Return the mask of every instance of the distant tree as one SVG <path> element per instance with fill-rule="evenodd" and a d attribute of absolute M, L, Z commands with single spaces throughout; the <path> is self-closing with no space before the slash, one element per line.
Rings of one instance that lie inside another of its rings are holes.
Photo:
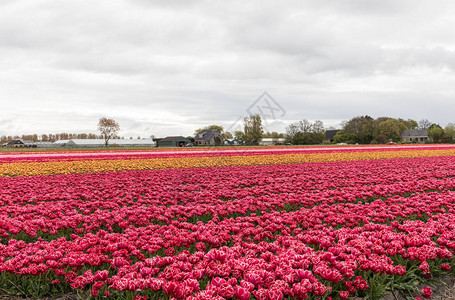
<path fill-rule="evenodd" d="M 282 134 L 280 134 L 277 132 L 271 132 L 270 137 L 271 139 L 272 137 L 272 142 L 275 144 L 279 142 L 279 140 L 282 136 Z"/>
<path fill-rule="evenodd" d="M 298 121 L 296 125 L 298 126 L 300 132 L 307 133 L 312 131 L 313 124 L 309 121 L 305 119 L 302 119 L 304 120 Z"/>
<path fill-rule="evenodd" d="M 382 134 L 378 134 L 373 140 L 372 143 L 377 144 L 385 144 L 388 140 L 389 139 L 387 135 L 380 133 Z"/>
<path fill-rule="evenodd" d="M 375 129 L 376 123 L 380 123 L 381 119 L 375 121 L 372 117 L 367 115 L 363 116 L 355 117 L 350 120 L 346 122 L 342 123 L 342 129 L 343 133 L 347 134 L 351 134 L 350 139 L 354 139 L 356 143 L 366 144 L 370 144 L 373 139 L 375 135 Z M 384 120 L 387 120 L 389 118 L 384 117 Z"/>
<path fill-rule="evenodd" d="M 228 132 L 224 132 L 224 134 L 222 134 L 224 139 L 233 139 L 233 134 L 231 132 L 227 131 Z"/>
<path fill-rule="evenodd" d="M 357 143 L 358 137 L 356 134 L 348 133 L 343 133 L 342 131 L 338 131 L 334 137 L 334 143 L 342 143 L 353 144 Z"/>
<path fill-rule="evenodd" d="M 245 133 L 243 131 L 239 130 L 238 130 L 236 131 L 235 131 L 234 135 L 236 140 L 243 142 L 245 142 Z"/>
<path fill-rule="evenodd" d="M 380 123 L 379 122 L 378 129 L 379 135 L 385 135 L 388 139 L 392 141 L 397 142 L 401 141 L 401 135 L 404 130 L 407 130 L 407 127 L 401 122 L 396 119 L 389 119 Z"/>
<path fill-rule="evenodd" d="M 432 124 L 428 119 L 423 119 L 418 122 L 418 129 L 423 130 L 428 130 Z"/>
<path fill-rule="evenodd" d="M 263 138 L 279 138 L 284 137 L 284 134 L 276 132 L 277 131 L 272 131 L 274 132 L 266 132 L 263 136 Z"/>
<path fill-rule="evenodd" d="M 298 123 L 292 123 L 286 127 L 286 142 L 294 144 L 296 144 L 297 138 L 297 134 L 300 130 L 299 129 Z"/>
<path fill-rule="evenodd" d="M 115 120 L 103 117 L 99 119 L 98 125 L 98 129 L 103 137 L 103 138 L 105 142 L 105 146 L 107 147 L 110 139 L 116 137 L 120 128 L 119 124 L 115 121 Z"/>
<path fill-rule="evenodd" d="M 286 127 L 286 141 L 293 144 L 298 145 L 320 144 L 324 141 L 325 135 L 325 130 L 322 121 L 316 121 L 312 123 L 306 119 L 293 123 Z"/>
<path fill-rule="evenodd" d="M 404 120 L 398 119 L 403 122 L 408 129 L 410 130 L 418 128 L 419 125 L 418 125 L 417 121 L 410 119 L 406 120 L 406 121 Z"/>
<path fill-rule="evenodd" d="M 324 141 L 326 132 L 323 122 L 319 120 L 315 121 L 312 127 L 313 140 L 314 144 L 320 144 Z"/>
<path fill-rule="evenodd" d="M 432 139 L 434 143 L 440 143 L 442 140 L 444 136 L 444 131 L 440 125 L 436 124 L 433 124 L 429 127 L 428 132 L 428 137 Z"/>
<path fill-rule="evenodd" d="M 454 142 L 455 136 L 455 124 L 453 123 L 449 123 L 444 129 L 444 133 L 443 142 L 447 143 L 451 143 Z"/>
<path fill-rule="evenodd" d="M 70 139 L 69 136 L 69 134 L 67 133 L 60 133 L 59 136 L 59 140 L 66 140 Z"/>
<path fill-rule="evenodd" d="M 248 145 L 258 145 L 262 138 L 263 132 L 262 122 L 261 118 L 259 114 L 253 114 L 248 117 L 244 117 L 243 121 L 244 129 L 244 142 Z"/>

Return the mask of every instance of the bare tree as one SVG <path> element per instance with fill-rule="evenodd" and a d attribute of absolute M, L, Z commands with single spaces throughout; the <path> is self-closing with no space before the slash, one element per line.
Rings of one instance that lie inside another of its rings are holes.
<path fill-rule="evenodd" d="M 427 119 L 423 119 L 418 122 L 418 129 L 424 130 L 428 130 L 431 127 L 432 123 Z"/>
<path fill-rule="evenodd" d="M 110 139 L 115 137 L 120 129 L 119 125 L 115 120 L 103 117 L 99 119 L 98 128 L 102 136 L 105 141 L 105 145 L 107 148 Z"/>

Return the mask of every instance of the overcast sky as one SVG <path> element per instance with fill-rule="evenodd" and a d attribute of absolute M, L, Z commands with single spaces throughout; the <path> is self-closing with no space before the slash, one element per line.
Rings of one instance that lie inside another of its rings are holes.
<path fill-rule="evenodd" d="M 426 118 L 443 126 L 455 120 L 455 17 L 455 1 L 354 0 L 350 1 L 258 1 L 232 0 L 228 1 L 82 0 L 63 1 L 49 0 L 0 0 L 0 135 L 67 132 L 95 132 L 98 119 L 104 116 L 116 119 L 121 125 L 121 135 L 138 137 L 177 135 L 190 135 L 196 128 L 215 123 L 228 128 L 240 117 L 261 109 L 268 121 L 267 129 L 283 132 L 289 123 L 301 119 L 322 120 L 326 126 L 338 127 L 340 122 L 359 115 L 402 117 L 418 120 Z M 266 90 L 272 98 L 255 102 Z"/>

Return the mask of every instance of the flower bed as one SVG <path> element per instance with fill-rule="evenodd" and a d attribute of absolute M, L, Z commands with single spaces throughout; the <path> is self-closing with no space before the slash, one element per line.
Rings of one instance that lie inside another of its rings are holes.
<path fill-rule="evenodd" d="M 9 176 L 28 176 L 117 171 L 162 169 L 175 168 L 194 168 L 207 167 L 291 164 L 309 162 L 365 160 L 418 157 L 455 156 L 455 147 L 451 146 L 439 145 L 441 146 L 422 146 L 378 147 L 361 147 L 357 148 L 331 147 L 320 148 L 310 147 L 265 149 L 261 148 L 233 150 L 181 151 L 159 151 L 139 152 L 129 151 L 105 152 L 72 153 L 22 154 L 0 155 L 0 177 Z"/>
<path fill-rule="evenodd" d="M 450 149 L 397 149 L 389 151 L 338 151 L 327 153 L 276 153 L 273 161 L 267 160 L 270 154 L 199 156 L 180 155 L 174 162 L 179 167 L 183 159 L 191 159 L 199 168 L 103 172 L 71 174 L 7 177 L 0 178 L 0 289 L 7 293 L 32 297 L 57 296 L 72 291 L 87 292 L 94 297 L 130 298 L 225 299 L 280 299 L 284 297 L 322 299 L 344 299 L 357 296 L 375 299 L 393 289 L 402 291 L 411 290 L 435 276 L 453 274 L 455 265 L 455 156 L 448 156 Z M 200 162 L 220 163 L 218 159 L 239 162 L 240 166 L 204 167 Z M 296 155 L 308 162 L 316 157 L 337 161 L 293 163 Z M 44 163 L 54 164 L 56 169 L 68 163 L 55 160 Z M 8 164 L 22 167 L 36 162 L 17 162 Z M 432 290 L 424 289 L 422 297 L 430 295 Z M 130 158 L 111 160 L 130 163 Z M 150 159 L 136 156 L 137 162 Z M 406 158 L 386 159 L 399 155 Z"/>

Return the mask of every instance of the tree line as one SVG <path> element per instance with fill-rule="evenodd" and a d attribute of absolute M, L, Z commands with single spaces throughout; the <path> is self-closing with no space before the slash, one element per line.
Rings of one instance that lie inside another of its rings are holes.
<path fill-rule="evenodd" d="M 29 141 L 38 142 L 54 142 L 59 140 L 80 139 L 98 139 L 102 138 L 102 135 L 95 134 L 91 133 L 57 133 L 53 134 L 41 134 L 43 135 L 34 134 L 9 136 L 3 135 L 0 138 L 0 143 L 6 143 L 12 140 L 17 139 L 21 139 Z"/>
<path fill-rule="evenodd" d="M 348 121 L 342 122 L 342 129 L 334 136 L 334 143 L 365 144 L 383 144 L 387 142 L 401 142 L 401 136 L 405 130 L 411 130 L 415 129 L 422 130 L 426 130 L 428 136 L 432 141 L 437 143 L 444 142 L 449 143 L 454 141 L 455 135 L 455 125 L 451 123 L 444 128 L 439 125 L 424 119 L 418 122 L 414 120 L 410 119 L 405 120 L 400 118 L 380 117 L 375 119 L 367 115 L 363 116 L 355 117 Z"/>
<path fill-rule="evenodd" d="M 412 119 L 408 119 L 384 117 L 373 118 L 367 115 L 355 117 L 341 123 L 341 128 L 334 137 L 334 143 L 365 144 L 384 144 L 388 142 L 401 142 L 403 131 L 412 129 L 425 130 L 423 134 L 427 134 L 431 142 L 440 143 L 451 143 L 455 142 L 455 124 L 449 123 L 446 127 L 442 128 L 439 124 L 433 123 L 426 119 L 423 119 L 418 122 Z M 246 145 L 258 145 L 262 138 L 270 138 L 274 139 L 278 142 L 279 138 L 284 138 L 284 142 L 296 145 L 312 145 L 326 143 L 326 130 L 322 121 L 318 120 L 312 122 L 305 119 L 292 123 L 286 127 L 286 133 L 270 132 L 264 132 L 260 115 L 251 115 L 243 119 L 243 130 L 235 131 L 234 138 Z M 222 134 L 224 138 L 231 138 L 232 134 L 224 131 L 223 127 L 219 125 L 212 125 L 196 130 L 195 134 L 204 129 L 212 129 Z"/>
<path fill-rule="evenodd" d="M 307 120 L 303 120 L 290 124 L 286 129 L 286 133 L 270 132 L 264 132 L 261 116 L 257 114 L 253 114 L 242 119 L 243 123 L 243 130 L 236 130 L 233 134 L 229 132 L 225 132 L 223 126 L 219 125 L 211 125 L 195 130 L 194 134 L 197 135 L 200 131 L 208 129 L 213 130 L 221 134 L 226 139 L 231 139 L 233 138 L 245 145 L 258 145 L 263 138 L 272 138 L 277 144 L 283 137 L 286 143 L 290 143 L 295 145 L 306 144 L 321 144 L 325 138 L 325 131 L 323 122 L 318 120 L 313 123 Z"/>
<path fill-rule="evenodd" d="M 334 137 L 334 143 L 365 144 L 383 144 L 387 142 L 400 142 L 402 133 L 406 130 L 417 129 L 426 130 L 429 138 L 435 143 L 450 143 L 455 142 L 455 124 L 450 123 L 444 128 L 425 119 L 418 122 L 411 119 L 404 120 L 400 118 L 380 117 L 375 119 L 366 115 L 355 117 L 342 123 L 341 128 Z M 262 138 L 271 138 L 277 141 L 282 137 L 288 143 L 295 145 L 304 145 L 321 144 L 325 141 L 326 133 L 323 122 L 319 120 L 312 122 L 304 119 L 300 121 L 292 123 L 286 127 L 286 133 L 270 132 L 264 132 L 261 115 L 255 114 L 243 118 L 243 130 L 238 130 L 233 133 L 224 130 L 223 126 L 214 124 L 195 130 L 194 135 L 205 129 L 217 131 L 226 139 L 235 139 L 246 145 L 258 145 Z M 59 140 L 78 139 L 104 139 L 106 146 L 111 138 L 119 138 L 118 133 L 120 126 L 114 119 L 100 118 L 98 125 L 99 134 L 89 133 L 80 133 L 34 134 L 17 136 L 0 136 L 0 142 L 4 144 L 14 139 L 21 139 L 36 142 L 54 142 Z M 192 137 L 187 138 L 194 141 Z"/>
<path fill-rule="evenodd" d="M 113 138 L 119 138 L 118 133 L 120 129 L 119 124 L 115 120 L 103 117 L 99 119 L 98 125 L 98 129 L 100 132 L 100 134 L 88 133 L 67 133 L 45 134 L 40 135 L 36 134 L 9 136 L 4 135 L 0 137 L 0 143 L 2 144 L 7 143 L 15 139 L 21 139 L 25 141 L 40 142 L 53 142 L 61 140 L 80 139 L 104 139 L 106 147 L 108 145 L 108 141 Z"/>

